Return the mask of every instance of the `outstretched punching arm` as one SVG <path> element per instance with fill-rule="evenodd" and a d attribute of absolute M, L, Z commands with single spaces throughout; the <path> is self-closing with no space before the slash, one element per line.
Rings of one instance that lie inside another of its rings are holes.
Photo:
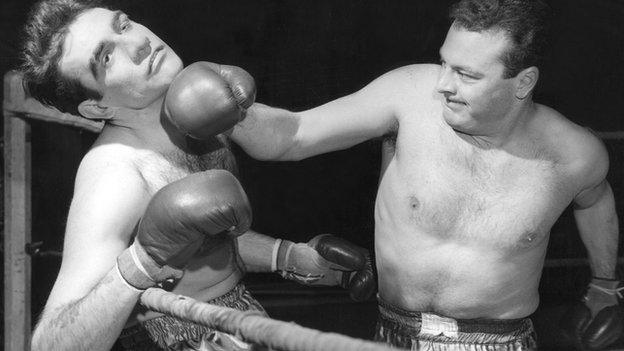
<path fill-rule="evenodd" d="M 433 72 L 431 66 L 423 65 L 413 65 L 394 70 L 381 76 L 357 92 L 305 111 L 297 112 L 271 107 L 257 103 L 248 109 L 246 117 L 233 128 L 231 138 L 253 157 L 262 160 L 299 160 L 312 156 L 328 152 L 345 149 L 367 140 L 385 135 L 396 128 L 403 107 L 409 99 L 417 102 L 412 106 L 417 106 L 419 99 L 426 100 L 417 83 Z"/>

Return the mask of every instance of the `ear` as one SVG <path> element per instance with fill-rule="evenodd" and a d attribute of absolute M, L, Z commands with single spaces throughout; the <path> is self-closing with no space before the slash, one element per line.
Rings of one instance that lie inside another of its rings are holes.
<path fill-rule="evenodd" d="M 528 97 L 533 90 L 538 81 L 539 75 L 539 69 L 534 66 L 526 68 L 519 73 L 516 78 L 517 82 L 515 95 L 517 98 L 522 100 Z"/>
<path fill-rule="evenodd" d="M 108 107 L 101 106 L 96 100 L 91 99 L 81 102 L 78 106 L 78 110 L 80 114 L 84 117 L 88 119 L 99 120 L 109 120 L 113 118 L 114 114 L 114 110 Z"/>

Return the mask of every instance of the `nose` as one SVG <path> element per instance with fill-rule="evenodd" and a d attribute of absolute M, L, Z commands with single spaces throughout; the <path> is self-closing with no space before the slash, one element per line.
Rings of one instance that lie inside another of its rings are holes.
<path fill-rule="evenodd" d="M 132 62 L 136 65 L 140 65 L 144 60 L 150 56 L 152 49 L 148 38 L 144 38 L 144 39 L 136 43 L 130 45 L 131 48 L 129 52 Z"/>
<path fill-rule="evenodd" d="M 436 86 L 437 91 L 442 94 L 456 94 L 456 87 L 455 82 L 452 75 L 452 71 L 445 65 L 442 65 L 438 78 Z"/>

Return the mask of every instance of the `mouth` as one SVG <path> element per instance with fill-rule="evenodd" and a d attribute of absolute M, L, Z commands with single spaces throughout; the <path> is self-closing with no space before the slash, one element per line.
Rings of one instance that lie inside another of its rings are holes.
<path fill-rule="evenodd" d="M 450 104 L 452 103 L 454 104 L 458 104 L 465 105 L 465 103 L 461 101 L 451 99 L 447 98 L 446 97 L 446 102 Z"/>
<path fill-rule="evenodd" d="M 161 45 L 154 49 L 150 57 L 148 65 L 148 70 L 147 74 L 149 75 L 153 73 L 155 71 L 154 66 L 154 62 L 155 62 L 159 52 L 163 50 L 165 46 Z"/>
<path fill-rule="evenodd" d="M 468 105 L 464 102 L 459 101 L 446 98 L 445 101 L 445 105 L 450 108 L 457 107 L 465 106 Z"/>

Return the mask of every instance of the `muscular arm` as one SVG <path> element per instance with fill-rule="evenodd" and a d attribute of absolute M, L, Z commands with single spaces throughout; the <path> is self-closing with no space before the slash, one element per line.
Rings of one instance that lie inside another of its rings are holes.
<path fill-rule="evenodd" d="M 574 214 L 581 238 L 587 250 L 593 275 L 594 277 L 611 278 L 615 278 L 615 271 L 617 260 L 618 238 L 618 221 L 615 209 L 614 198 L 611 188 L 606 180 L 604 180 L 595 187 L 584 192 L 582 197 L 577 198 Z"/>
<path fill-rule="evenodd" d="M 128 245 L 133 229 L 144 209 L 148 198 L 141 178 L 129 167 L 112 158 L 102 158 L 98 151 L 93 152 L 83 160 L 77 175 L 73 201 L 69 213 L 64 242 L 64 253 L 60 271 L 40 320 L 33 333 L 33 350 L 108 350 L 114 343 L 138 299 L 139 292 L 126 284 L 119 275 L 115 266 L 116 258 Z"/>
<path fill-rule="evenodd" d="M 585 141 L 586 147 L 578 154 L 587 161 L 584 167 L 585 171 L 581 173 L 580 178 L 584 180 L 584 189 L 574 198 L 574 214 L 580 235 L 588 253 L 593 276 L 605 278 L 614 278 L 617 261 L 618 237 L 618 222 L 612 189 L 605 178 L 608 170 L 609 164 L 607 151 L 599 140 L 594 137 Z"/>
<path fill-rule="evenodd" d="M 430 74 L 431 67 L 415 65 L 394 70 L 378 78 L 356 93 L 346 96 L 312 109 L 297 113 L 260 104 L 255 104 L 248 110 L 247 117 L 233 128 L 231 135 L 232 139 L 254 158 L 266 160 L 298 160 L 324 153 L 348 148 L 367 140 L 385 135 L 396 126 L 400 108 L 407 99 L 419 99 L 415 89 L 420 74 Z"/>

